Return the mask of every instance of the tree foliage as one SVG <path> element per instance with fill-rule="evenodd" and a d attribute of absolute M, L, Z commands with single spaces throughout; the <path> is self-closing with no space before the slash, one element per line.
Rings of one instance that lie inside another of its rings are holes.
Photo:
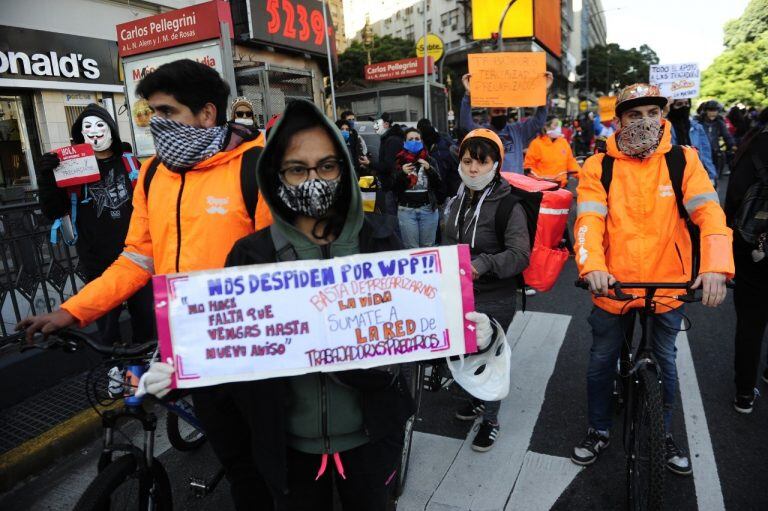
<path fill-rule="evenodd" d="M 353 41 L 346 51 L 339 55 L 338 68 L 334 77 L 337 87 L 351 81 L 364 82 L 364 67 L 368 62 L 367 50 L 361 41 Z M 415 57 L 415 43 L 411 41 L 386 35 L 382 37 L 374 35 L 373 46 L 371 53 L 371 63 L 399 60 L 410 57 Z"/>
<path fill-rule="evenodd" d="M 728 22 L 725 27 L 725 41 L 726 49 L 702 74 L 701 98 L 715 98 L 727 106 L 740 102 L 760 107 L 768 105 L 768 0 L 751 0 L 744 13 L 740 18 Z"/>
<path fill-rule="evenodd" d="M 768 106 L 768 33 L 753 42 L 743 42 L 738 44 L 733 48 L 722 53 L 702 74 L 701 98 L 715 98 L 726 106 L 741 102 L 748 105 L 758 106 Z"/>
<path fill-rule="evenodd" d="M 658 64 L 659 59 L 656 53 L 648 45 L 643 45 L 638 48 L 623 49 L 617 44 L 611 43 L 603 46 L 597 46 L 584 50 L 581 63 L 576 68 L 582 86 L 586 84 L 587 62 L 588 57 L 589 75 L 589 83 L 587 89 L 591 91 L 600 91 L 607 94 L 611 90 L 635 83 L 648 81 L 650 64 Z"/>
<path fill-rule="evenodd" d="M 725 25 L 724 30 L 724 41 L 726 48 L 733 49 L 739 44 L 746 42 L 755 42 L 768 32 L 768 0 L 752 0 L 749 4 L 740 18 L 728 21 Z"/>

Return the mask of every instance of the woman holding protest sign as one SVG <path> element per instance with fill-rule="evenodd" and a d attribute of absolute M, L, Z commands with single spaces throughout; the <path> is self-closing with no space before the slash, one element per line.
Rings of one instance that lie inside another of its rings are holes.
<path fill-rule="evenodd" d="M 414 407 L 396 365 L 382 368 L 328 373 L 320 372 L 291 377 L 221 385 L 194 391 L 196 411 L 207 427 L 206 432 L 226 470 L 237 509 L 320 510 L 333 510 L 333 488 L 335 484 L 344 510 L 385 511 L 396 479 L 404 435 L 404 426 Z M 227 265 L 232 266 L 319 259 L 400 249 L 401 244 L 388 217 L 364 216 L 361 195 L 347 148 L 337 128 L 310 102 L 299 100 L 291 102 L 271 133 L 257 167 L 259 188 L 274 218 L 274 225 L 238 241 L 229 255 Z M 171 364 L 154 363 L 143 381 L 147 391 L 161 395 L 170 384 Z M 486 344 L 485 331 L 478 323 L 478 345 Z"/>
<path fill-rule="evenodd" d="M 500 174 L 504 156 L 504 147 L 498 135 L 489 129 L 480 128 L 469 132 L 462 142 L 459 150 L 460 160 L 458 170 L 462 183 L 456 196 L 447 202 L 444 213 L 443 244 L 469 244 L 471 253 L 476 310 L 494 318 L 506 332 L 514 316 L 517 287 L 516 278 L 528 265 L 531 247 L 527 217 L 523 207 L 512 193 L 511 186 Z M 465 407 L 456 412 L 457 419 L 471 421 L 481 416 L 482 421 L 472 444 L 473 450 L 483 452 L 492 449 L 499 432 L 498 413 L 501 401 L 485 402 L 474 397 Z M 473 395 L 477 393 L 465 385 L 465 389 Z"/>

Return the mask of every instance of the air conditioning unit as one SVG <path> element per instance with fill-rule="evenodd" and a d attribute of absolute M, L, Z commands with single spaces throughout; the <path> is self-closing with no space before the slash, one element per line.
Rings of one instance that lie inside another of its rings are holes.
<path fill-rule="evenodd" d="M 452 30 L 456 30 L 458 29 L 458 25 L 456 24 L 452 25 L 451 28 Z"/>

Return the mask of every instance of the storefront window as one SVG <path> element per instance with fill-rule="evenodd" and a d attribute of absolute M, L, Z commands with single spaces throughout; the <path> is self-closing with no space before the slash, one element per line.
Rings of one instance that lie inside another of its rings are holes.
<path fill-rule="evenodd" d="M 32 103 L 31 96 L 27 94 L 10 94 L 0 91 L 0 186 L 5 188 L 18 186 L 36 188 L 36 182 L 34 174 L 34 157 L 39 155 L 39 144 L 32 120 Z"/>

